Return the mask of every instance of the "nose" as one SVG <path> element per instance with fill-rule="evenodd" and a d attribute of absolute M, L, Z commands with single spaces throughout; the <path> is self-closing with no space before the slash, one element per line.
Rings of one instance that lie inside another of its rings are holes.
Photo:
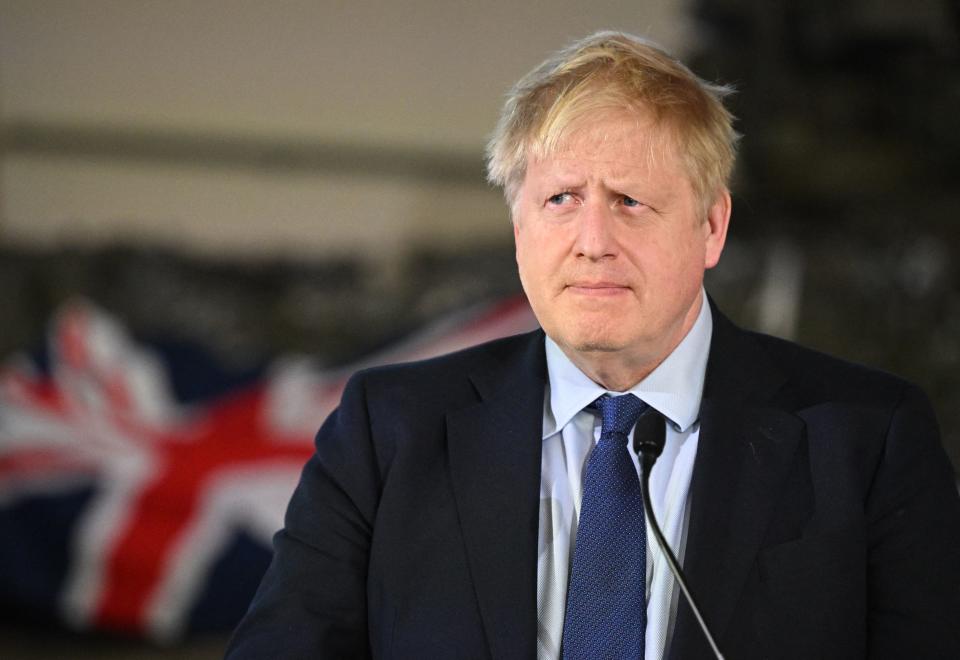
<path fill-rule="evenodd" d="M 617 242 L 614 234 L 616 221 L 613 210 L 599 200 L 595 199 L 589 201 L 582 206 L 578 224 L 578 233 L 575 247 L 577 256 L 585 258 L 593 261 L 615 257 L 617 253 Z"/>

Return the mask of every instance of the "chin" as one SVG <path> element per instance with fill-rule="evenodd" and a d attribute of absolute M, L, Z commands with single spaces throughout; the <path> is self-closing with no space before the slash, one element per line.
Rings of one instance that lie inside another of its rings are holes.
<path fill-rule="evenodd" d="M 537 315 L 545 332 L 560 346 L 578 353 L 608 353 L 622 351 L 636 341 L 635 332 L 629 331 L 635 329 L 636 320 L 629 310 L 622 310 L 618 313 L 611 313 L 608 309 L 599 312 L 575 306 L 566 306 L 558 309 L 548 309 L 546 314 Z"/>
<path fill-rule="evenodd" d="M 622 350 L 623 346 L 619 344 L 615 344 L 607 342 L 598 342 L 586 342 L 573 345 L 573 348 L 579 353 L 613 353 Z"/>
<path fill-rule="evenodd" d="M 623 338 L 611 333 L 589 332 L 569 333 L 564 336 L 565 344 L 578 353 L 609 353 L 623 350 L 626 346 L 628 342 Z"/>

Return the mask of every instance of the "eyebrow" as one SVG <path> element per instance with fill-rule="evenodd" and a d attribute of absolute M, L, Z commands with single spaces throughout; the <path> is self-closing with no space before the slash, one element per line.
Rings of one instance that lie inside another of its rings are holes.
<path fill-rule="evenodd" d="M 653 194 L 652 186 L 644 185 L 643 178 L 632 178 L 628 175 L 604 177 L 600 182 L 606 189 L 623 193 L 627 188 L 631 189 L 636 193 Z M 576 189 L 585 187 L 588 183 L 587 179 L 580 175 L 560 173 L 556 175 L 550 175 L 544 178 L 544 186 L 548 188 L 561 188 Z"/>

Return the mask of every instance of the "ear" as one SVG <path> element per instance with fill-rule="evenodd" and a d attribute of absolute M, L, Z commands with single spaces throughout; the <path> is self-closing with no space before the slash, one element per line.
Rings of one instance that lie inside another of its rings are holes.
<path fill-rule="evenodd" d="M 515 252 L 515 258 L 519 264 L 520 254 L 520 235 L 521 229 L 519 220 L 513 207 L 510 208 L 510 219 L 513 231 Z"/>
<path fill-rule="evenodd" d="M 704 226 L 705 238 L 705 269 L 713 268 L 719 261 L 725 243 L 732 207 L 732 201 L 729 191 L 724 188 L 717 196 L 709 208 Z"/>

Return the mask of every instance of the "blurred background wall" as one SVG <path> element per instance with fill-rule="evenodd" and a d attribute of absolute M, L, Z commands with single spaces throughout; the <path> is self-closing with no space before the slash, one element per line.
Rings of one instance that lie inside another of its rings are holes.
<path fill-rule="evenodd" d="M 42 348 L 51 318 L 64 303 L 80 296 L 112 314 L 136 337 L 202 345 L 226 372 L 250 373 L 277 355 L 305 354 L 325 368 L 351 364 L 446 313 L 518 294 L 507 213 L 499 194 L 484 183 L 482 150 L 507 87 L 555 48 L 597 29 L 612 28 L 645 34 L 686 59 L 702 77 L 736 85 L 733 107 L 745 138 L 736 176 L 734 217 L 727 253 L 707 285 L 724 310 L 739 322 L 920 381 L 934 399 L 951 459 L 960 466 L 960 240 L 956 172 L 960 171 L 960 51 L 957 4 L 940 0 L 831 2 L 827 0 L 697 0 L 506 2 L 318 2 L 0 0 L 0 301 L 0 357 Z M 8 642 L 25 657 L 59 652 L 36 636 L 7 630 Z M 155 652 L 96 640 L 70 642 L 98 657 Z M 196 654 L 218 655 L 219 639 Z"/>
<path fill-rule="evenodd" d="M 680 4 L 663 0 L 646 3 L 642 13 L 623 2 L 572 3 L 360 2 L 141 2 L 137 1 L 53 2 L 3 2 L 0 61 L 5 142 L 2 235 L 5 243 L 31 247 L 102 246 L 123 242 L 166 247 L 214 257 L 321 257 L 345 255 L 374 262 L 396 258 L 415 244 L 443 246 L 502 239 L 504 212 L 496 194 L 483 184 L 481 151 L 510 82 L 560 44 L 592 28 L 613 25 L 653 33 L 671 48 L 681 46 L 686 25 Z"/>
<path fill-rule="evenodd" d="M 516 290 L 516 279 L 509 271 L 510 226 L 499 194 L 484 183 L 482 149 L 508 86 L 558 45 L 592 30 L 612 26 L 651 34 L 668 46 L 685 51 L 690 24 L 683 3 L 659 0 L 638 8 L 622 1 L 528 3 L 388 2 L 140 2 L 135 0 L 68 2 L 3 0 L 0 12 L 0 247 L 7 255 L 3 284 L 16 319 L 0 328 L 0 351 L 6 353 L 37 339 L 52 305 L 80 289 L 107 304 L 141 331 L 165 323 L 164 331 L 195 335 L 222 347 L 240 344 L 232 359 L 278 347 L 260 335 L 263 326 L 283 324 L 274 334 L 308 351 L 333 347 L 331 359 L 347 360 L 344 350 L 363 350 L 369 322 L 351 330 L 346 346 L 316 336 L 339 334 L 342 303 L 329 290 L 348 288 L 360 315 L 375 314 L 369 334 L 400 333 L 437 312 L 430 300 L 441 298 L 440 306 L 461 305 L 475 295 Z M 214 281 L 227 263 L 248 275 L 252 267 L 272 271 L 236 294 L 243 298 L 261 288 L 253 319 L 224 287 L 236 281 L 233 273 Z M 211 281 L 190 275 L 187 291 L 177 285 L 177 274 L 201 262 L 212 266 Z M 275 273 L 277 267 L 318 269 L 316 276 L 292 277 Z M 495 287 L 474 276 L 484 260 Z M 147 310 L 137 294 L 138 289 L 154 292 Z M 448 274 L 435 271 L 449 261 Z"/>

